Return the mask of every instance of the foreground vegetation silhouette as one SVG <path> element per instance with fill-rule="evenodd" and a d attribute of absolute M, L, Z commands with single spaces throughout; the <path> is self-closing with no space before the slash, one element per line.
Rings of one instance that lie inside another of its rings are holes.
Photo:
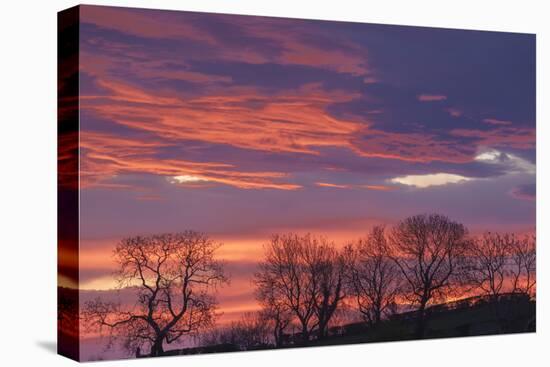
<path fill-rule="evenodd" d="M 88 330 L 108 330 L 110 346 L 117 342 L 136 357 L 217 352 L 429 338 L 535 331 L 536 275 L 536 238 L 532 235 L 499 234 L 487 232 L 480 236 L 471 236 L 464 225 L 438 214 L 409 216 L 391 228 L 375 225 L 365 237 L 341 247 L 325 238 L 309 234 L 275 234 L 265 246 L 265 254 L 252 278 L 260 311 L 245 313 L 239 320 L 226 325 L 216 325 L 216 289 L 228 281 L 222 262 L 216 260 L 215 254 L 219 246 L 204 234 L 191 231 L 173 234 L 131 237 L 120 241 L 113 253 L 119 267 L 116 277 L 120 288 L 131 287 L 136 290 L 135 306 L 130 307 L 100 299 L 87 302 L 81 311 L 81 317 Z M 194 347 L 165 349 L 168 345 L 177 343 L 184 336 L 193 341 Z"/>
<path fill-rule="evenodd" d="M 217 286 L 227 281 L 222 264 L 214 259 L 214 254 L 219 246 L 203 234 L 191 231 L 181 233 L 129 238 L 122 240 L 114 250 L 114 256 L 119 267 L 116 276 L 119 287 L 135 287 L 137 290 L 135 306 L 129 309 L 119 304 L 98 299 L 86 303 L 82 315 L 87 327 L 109 328 L 111 340 L 122 339 L 124 347 L 139 357 L 144 347 L 149 349 L 149 356 L 164 356 L 164 345 L 176 342 L 184 335 L 194 333 L 213 325 L 215 315 L 216 301 L 212 294 Z"/>

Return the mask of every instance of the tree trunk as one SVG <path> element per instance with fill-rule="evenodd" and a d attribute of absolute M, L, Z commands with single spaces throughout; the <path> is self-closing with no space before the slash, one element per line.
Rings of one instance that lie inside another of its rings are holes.
<path fill-rule="evenodd" d="M 275 330 L 274 335 L 273 333 L 275 345 L 276 348 L 280 347 L 280 335 L 278 331 L 279 330 Z"/>
<path fill-rule="evenodd" d="M 374 325 L 375 327 L 379 325 L 381 321 L 381 311 L 379 307 L 375 310 L 375 316 Z"/>
<path fill-rule="evenodd" d="M 275 346 L 278 348 L 282 346 L 283 335 L 283 331 L 282 328 L 277 328 L 274 335 L 275 339 Z"/>
<path fill-rule="evenodd" d="M 416 337 L 420 339 L 424 337 L 425 333 L 426 319 L 426 308 L 427 300 L 423 299 L 418 310 L 418 315 L 416 333 Z"/>
<path fill-rule="evenodd" d="M 157 338 L 153 344 L 151 348 L 151 355 L 152 357 L 161 356 L 164 354 L 163 345 L 163 339 L 165 338 Z"/>
<path fill-rule="evenodd" d="M 304 324 L 302 327 L 302 340 L 304 344 L 308 343 L 309 341 L 309 334 L 308 330 L 307 325 Z"/>
<path fill-rule="evenodd" d="M 328 334 L 327 329 L 327 325 L 325 321 L 319 323 L 319 339 L 324 339 L 327 335 Z"/>

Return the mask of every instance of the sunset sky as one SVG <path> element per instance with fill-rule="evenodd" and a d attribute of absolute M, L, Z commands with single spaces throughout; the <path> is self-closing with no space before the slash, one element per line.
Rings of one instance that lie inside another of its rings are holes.
<path fill-rule="evenodd" d="M 113 288 L 111 252 L 116 242 L 124 236 L 188 230 L 204 231 L 223 244 L 219 256 L 227 261 L 233 284 L 221 290 L 220 306 L 227 316 L 255 307 L 250 277 L 266 243 L 272 233 L 292 231 L 321 233 L 340 245 L 365 234 L 373 224 L 391 224 L 411 214 L 439 212 L 467 225 L 473 233 L 485 230 L 534 231 L 535 222 L 535 39 L 533 35 L 272 18 L 81 6 L 80 50 L 81 238 L 80 248 L 81 290 Z"/>

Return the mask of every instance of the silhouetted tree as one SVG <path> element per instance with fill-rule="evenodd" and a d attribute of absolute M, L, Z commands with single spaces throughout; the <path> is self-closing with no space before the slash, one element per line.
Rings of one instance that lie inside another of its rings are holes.
<path fill-rule="evenodd" d="M 470 267 L 470 281 L 474 287 L 482 292 L 482 294 L 491 296 L 493 298 L 497 298 L 504 286 L 508 272 L 508 262 L 513 236 L 507 234 L 503 234 L 487 232 L 481 236 L 473 239 L 470 243 L 468 254 Z"/>
<path fill-rule="evenodd" d="M 323 239 L 318 239 L 308 234 L 303 236 L 290 234 L 286 235 L 274 235 L 267 247 L 264 261 L 260 263 L 259 270 L 255 275 L 255 282 L 258 293 L 270 294 L 273 300 L 290 311 L 300 325 L 303 341 L 307 342 L 310 338 L 312 331 L 318 328 L 320 337 L 326 336 L 330 320 L 343 297 L 343 265 L 341 256 L 334 250 L 334 245 Z"/>
<path fill-rule="evenodd" d="M 522 238 L 513 237 L 510 244 L 510 256 L 512 260 L 511 272 L 513 284 L 513 292 L 520 292 L 533 297 L 536 285 L 536 239 L 535 235 L 528 235 Z"/>
<path fill-rule="evenodd" d="M 135 306 L 123 306 L 119 304 L 98 299 L 86 303 L 83 312 L 84 319 L 89 327 L 109 328 L 111 338 L 123 338 L 125 347 L 133 352 L 149 348 L 151 357 L 164 354 L 164 344 L 173 343 L 183 335 L 195 332 L 212 325 L 215 318 L 216 301 L 213 296 L 216 286 L 227 281 L 222 264 L 213 257 L 219 246 L 203 234 L 191 231 L 181 233 L 131 237 L 120 241 L 114 251 L 114 257 L 118 265 L 117 280 L 119 287 L 134 287 L 138 290 Z"/>
<path fill-rule="evenodd" d="M 318 336 L 320 339 L 325 338 L 328 334 L 329 324 L 337 309 L 341 302 L 345 297 L 344 286 L 344 280 L 345 260 L 344 256 L 337 251 L 332 243 L 326 243 L 316 248 L 311 248 L 308 257 L 308 262 L 311 269 L 311 276 L 317 280 L 318 284 L 318 290 L 316 294 L 314 307 L 315 313 L 318 323 Z"/>
<path fill-rule="evenodd" d="M 468 251 L 469 275 L 469 281 L 472 286 L 484 295 L 489 296 L 492 301 L 492 305 L 497 321 L 501 323 L 501 313 L 499 305 L 499 296 L 504 288 L 509 274 L 509 260 L 512 243 L 515 239 L 513 235 L 488 232 L 471 240 Z"/>
<path fill-rule="evenodd" d="M 397 224 L 393 229 L 390 237 L 391 257 L 402 273 L 405 281 L 404 295 L 417 309 L 418 314 L 417 337 L 423 337 L 425 329 L 425 311 L 428 304 L 434 299 L 443 298 L 451 291 L 453 286 L 457 286 L 465 283 L 466 269 L 466 256 L 467 243 L 466 238 L 467 230 L 463 225 L 453 221 L 444 216 L 436 214 L 429 215 L 417 215 L 409 217 Z"/>
<path fill-rule="evenodd" d="M 346 247 L 346 253 L 348 268 L 346 272 L 347 284 L 349 294 L 355 298 L 359 311 L 367 322 L 373 326 L 378 324 L 384 316 L 395 313 L 396 299 L 401 289 L 402 275 L 399 268 L 389 256 L 389 249 L 383 226 L 375 226 L 366 238 L 360 239 L 355 243 Z"/>
<path fill-rule="evenodd" d="M 285 304 L 284 300 L 277 298 L 275 288 L 272 284 L 263 284 L 263 286 L 257 288 L 255 292 L 256 298 L 262 307 L 261 313 L 263 318 L 270 329 L 272 333 L 275 347 L 281 347 L 283 343 L 283 338 L 285 330 L 292 320 L 292 316 L 290 308 Z"/>
<path fill-rule="evenodd" d="M 303 237 L 293 234 L 286 235 L 274 235 L 265 248 L 265 260 L 259 264 L 259 270 L 254 276 L 257 289 L 272 293 L 274 298 L 287 307 L 297 319 L 301 326 L 303 339 L 307 341 L 312 330 L 315 326 L 314 313 L 315 296 L 317 280 L 312 278 L 303 255 L 305 246 L 313 245 L 314 240 L 308 235 Z"/>

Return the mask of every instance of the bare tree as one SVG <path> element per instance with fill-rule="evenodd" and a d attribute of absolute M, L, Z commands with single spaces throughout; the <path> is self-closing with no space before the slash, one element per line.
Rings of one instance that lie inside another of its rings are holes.
<path fill-rule="evenodd" d="M 256 298 L 262 307 L 261 313 L 263 318 L 272 331 L 275 347 L 281 347 L 283 344 L 283 338 L 285 330 L 292 320 L 292 315 L 290 309 L 283 300 L 277 298 L 275 288 L 273 284 L 268 284 L 264 283 L 262 287 L 258 287 L 255 292 Z"/>
<path fill-rule="evenodd" d="M 324 243 L 322 246 L 307 248 L 306 258 L 310 268 L 312 278 L 317 280 L 318 287 L 315 298 L 314 309 L 318 324 L 318 337 L 323 340 L 328 334 L 329 324 L 337 309 L 341 302 L 345 297 L 344 280 L 345 260 L 344 256 L 337 251 L 332 243 Z"/>
<path fill-rule="evenodd" d="M 170 344 L 176 341 L 183 335 L 195 332 L 212 325 L 215 318 L 216 301 L 213 295 L 217 286 L 227 281 L 222 264 L 213 257 L 219 246 L 203 234 L 192 231 L 187 231 L 182 233 L 132 237 L 121 240 L 114 250 L 114 257 L 119 266 L 116 276 L 119 288 L 134 287 L 137 291 L 137 298 L 134 306 L 123 305 L 98 299 L 86 303 L 83 313 L 84 319 L 89 327 L 109 328 L 111 339 L 122 338 L 127 349 L 137 353 L 145 347 L 149 348 L 151 357 L 164 354 L 164 344 Z"/>
<path fill-rule="evenodd" d="M 484 295 L 488 296 L 493 300 L 492 305 L 497 321 L 501 323 L 501 312 L 498 298 L 506 284 L 509 273 L 509 269 L 508 262 L 512 244 L 515 239 L 514 235 L 487 232 L 481 236 L 471 240 L 468 251 L 469 275 L 469 280 L 470 284 Z"/>
<path fill-rule="evenodd" d="M 295 234 L 275 235 L 266 247 L 265 260 L 259 264 L 259 271 L 255 275 L 256 288 L 274 287 L 271 291 L 276 299 L 289 308 L 300 324 L 304 341 L 309 340 L 310 333 L 317 324 L 314 319 L 315 298 L 317 289 L 317 280 L 312 278 L 304 258 L 305 247 L 318 245 L 310 235 L 301 237 Z"/>
<path fill-rule="evenodd" d="M 330 320 L 339 304 L 343 298 L 342 275 L 343 268 L 340 257 L 332 244 L 323 239 L 318 239 L 308 234 L 303 236 L 290 234 L 286 235 L 275 235 L 266 247 L 265 260 L 259 264 L 259 270 L 254 277 L 258 294 L 270 294 L 271 300 L 290 311 L 301 327 L 302 338 L 304 342 L 308 341 L 313 331 L 318 327 L 320 338 L 326 334 Z"/>
<path fill-rule="evenodd" d="M 510 256 L 512 261 L 511 272 L 513 285 L 513 292 L 520 292 L 533 297 L 536 285 L 536 239 L 535 235 L 528 235 L 521 239 L 514 236 L 510 242 Z"/>
<path fill-rule="evenodd" d="M 417 215 L 409 217 L 397 224 L 393 229 L 390 236 L 391 256 L 403 275 L 405 288 L 404 295 L 417 309 L 418 314 L 417 337 L 424 337 L 425 326 L 426 308 L 434 299 L 443 299 L 459 287 L 452 288 L 463 283 L 466 270 L 466 258 L 465 254 L 467 247 L 466 235 L 467 231 L 463 225 L 455 222 L 444 216 L 436 214 L 429 215 Z"/>
<path fill-rule="evenodd" d="M 470 267 L 469 278 L 473 286 L 478 289 L 484 294 L 496 299 L 501 292 L 505 284 L 508 272 L 508 259 L 513 239 L 512 235 L 487 232 L 480 237 L 474 238 L 470 243 L 468 254 Z"/>
<path fill-rule="evenodd" d="M 350 293 L 356 300 L 359 311 L 367 322 L 372 326 L 378 325 L 382 318 L 395 312 L 396 299 L 401 290 L 402 276 L 399 268 L 389 256 L 389 249 L 383 226 L 374 226 L 366 238 L 360 239 L 355 243 L 346 247 L 346 253 L 348 268 L 346 272 L 347 284 Z"/>

